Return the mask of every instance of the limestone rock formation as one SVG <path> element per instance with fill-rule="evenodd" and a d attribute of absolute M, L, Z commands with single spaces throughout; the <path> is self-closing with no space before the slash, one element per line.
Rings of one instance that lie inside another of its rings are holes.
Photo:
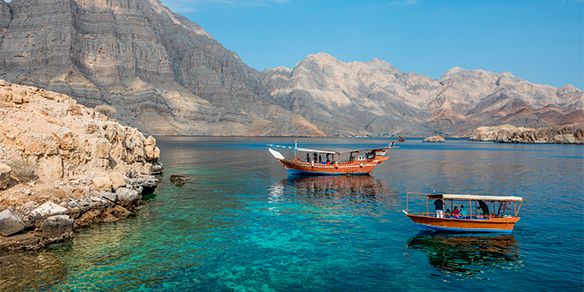
<path fill-rule="evenodd" d="M 46 238 L 55 238 L 59 237 L 63 238 L 67 238 L 72 236 L 74 221 L 67 215 L 55 215 L 47 218 L 42 224 L 41 230 L 42 232 L 42 236 Z"/>
<path fill-rule="evenodd" d="M 584 144 L 584 132 L 583 128 L 564 127 L 560 128 L 541 128 L 537 129 L 516 127 L 509 125 L 501 125 L 503 126 L 489 127 L 480 127 L 474 130 L 469 138 L 472 141 L 490 141 L 502 143 L 521 143 L 540 144 L 544 143 L 567 144 Z"/>
<path fill-rule="evenodd" d="M 377 59 L 367 63 L 357 62 L 344 63 L 325 53 L 320 53 L 309 56 L 298 64 L 293 70 L 281 67 L 263 72 L 264 82 L 277 102 L 287 109 L 306 118 L 329 135 L 356 136 L 375 134 L 380 135 L 390 135 L 396 133 L 407 133 L 430 132 L 422 127 L 426 115 L 422 110 L 423 96 L 407 91 L 401 84 L 400 78 L 407 78 L 405 74 L 401 73 L 390 64 Z"/>
<path fill-rule="evenodd" d="M 440 143 L 445 142 L 445 138 L 444 137 L 439 135 L 434 135 L 436 136 L 432 136 L 426 137 L 423 141 L 423 142 L 434 143 Z"/>
<path fill-rule="evenodd" d="M 0 236 L 9 236 L 21 231 L 27 226 L 22 219 L 16 214 L 7 208 L 6 210 L 0 212 Z"/>
<path fill-rule="evenodd" d="M 319 53 L 307 57 L 292 69 L 280 67 L 263 71 L 263 80 L 273 96 L 283 107 L 305 117 L 327 133 L 336 135 L 429 134 L 435 132 L 441 132 L 446 134 L 465 135 L 478 126 L 512 124 L 517 126 L 544 127 L 571 126 L 584 124 L 583 92 L 571 85 L 560 88 L 531 83 L 517 78 L 509 73 L 494 73 L 481 70 L 466 70 L 456 67 L 448 71 L 439 81 L 417 74 L 401 72 L 390 64 L 376 59 L 369 62 L 342 62 L 327 54 Z"/>
<path fill-rule="evenodd" d="M 53 216 L 66 214 L 68 211 L 66 208 L 56 204 L 50 201 L 49 201 L 36 208 L 28 214 L 29 216 L 30 217 L 36 220 L 44 219 Z"/>
<path fill-rule="evenodd" d="M 10 10 L 7 3 L 3 1 L 0 1 L 0 33 L 4 33 L 8 27 L 10 23 L 11 19 L 11 15 Z M 3 36 L 4 35 L 0 35 L 0 44 L 1 46 Z"/>
<path fill-rule="evenodd" d="M 3 185 L 0 189 L 0 230 L 0 249 L 23 248 L 36 248 L 70 237 L 73 223 L 79 227 L 95 222 L 112 221 L 128 215 L 140 201 L 145 190 L 152 191 L 159 181 L 150 175 L 159 158 L 160 152 L 155 138 L 145 136 L 136 129 L 124 126 L 93 110 L 80 105 L 69 96 L 34 87 L 13 84 L 0 80 L 0 181 Z M 31 223 L 33 228 L 25 234 L 15 234 L 27 226 L 27 222 Z"/>
<path fill-rule="evenodd" d="M 293 134 L 302 135 L 317 135 L 319 130 L 301 117 L 290 118 L 289 112 L 274 103 L 262 84 L 258 72 L 244 64 L 236 54 L 224 48 L 199 26 L 172 12 L 156 0 L 14 0 L 9 3 L 11 17 L 1 17 L 0 26 L 6 31 L 0 35 L 0 77 L 17 83 L 34 85 L 73 96 L 82 104 L 92 107 L 103 104 L 115 106 L 116 112 L 113 116 L 132 126 L 157 134 L 251 135 Z M 7 18 L 12 20 L 6 26 Z"/>

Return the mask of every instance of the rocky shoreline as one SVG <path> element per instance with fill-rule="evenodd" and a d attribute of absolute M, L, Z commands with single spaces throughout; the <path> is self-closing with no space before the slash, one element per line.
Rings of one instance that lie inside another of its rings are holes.
<path fill-rule="evenodd" d="M 474 130 L 473 131 L 469 138 L 470 141 L 486 141 L 500 143 L 540 144 L 584 144 L 584 132 L 582 128 L 571 127 L 553 128 L 539 128 L 539 129 L 515 127 L 510 125 L 501 125 L 503 126 L 484 127 L 480 127 Z"/>
<path fill-rule="evenodd" d="M 33 87 L 11 84 L 0 80 L 0 250 L 36 250 L 53 243 L 73 238 L 75 230 L 97 223 L 116 221 L 135 214 L 145 195 L 153 192 L 159 181 L 154 175 L 162 171 L 162 165 L 158 163 L 160 152 L 153 137 L 146 137 L 136 129 L 123 126 L 95 110 L 84 107 L 68 96 Z"/>
<path fill-rule="evenodd" d="M 445 138 L 443 136 L 439 135 L 434 135 L 436 136 L 432 136 L 426 137 L 423 141 L 423 142 L 430 143 L 441 143 L 445 142 Z"/>

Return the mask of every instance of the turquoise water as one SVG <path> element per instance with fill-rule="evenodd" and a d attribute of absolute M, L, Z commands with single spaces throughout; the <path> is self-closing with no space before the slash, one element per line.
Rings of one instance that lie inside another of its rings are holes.
<path fill-rule="evenodd" d="M 260 291 L 285 290 L 468 290 L 551 290 L 582 291 L 584 283 L 584 147 L 561 145 L 516 145 L 468 142 L 456 139 L 443 144 L 426 144 L 412 138 L 391 153 L 392 159 L 375 170 L 371 176 L 294 178 L 288 176 L 266 150 L 265 143 L 289 143 L 291 139 L 205 138 L 176 138 L 160 138 L 166 171 L 156 195 L 142 208 L 137 216 L 114 224 L 106 224 L 82 230 L 73 241 L 55 245 L 41 252 L 0 254 L 0 290 L 11 288 L 38 288 L 83 290 L 90 289 L 176 289 Z M 513 235 L 466 236 L 421 235 L 403 215 L 406 191 L 481 193 L 504 195 L 522 195 L 527 199 Z M 299 143 L 308 147 L 348 148 L 382 144 L 388 141 L 357 139 L 300 139 Z M 175 173 L 189 174 L 193 179 L 182 188 L 168 183 L 169 175 Z"/>

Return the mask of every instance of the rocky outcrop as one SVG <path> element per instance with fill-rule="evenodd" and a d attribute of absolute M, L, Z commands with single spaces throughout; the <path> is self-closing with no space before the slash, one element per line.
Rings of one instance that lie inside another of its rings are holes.
<path fill-rule="evenodd" d="M 573 128 L 569 127 L 557 128 L 542 128 L 538 129 L 526 128 L 520 128 L 509 125 L 502 125 L 504 126 L 490 127 L 480 127 L 474 130 L 469 138 L 472 141 L 489 141 L 503 143 L 518 143 L 541 144 L 547 143 L 562 144 L 584 144 L 584 132 L 582 128 Z"/>
<path fill-rule="evenodd" d="M 78 228 L 97 222 L 108 222 L 129 216 L 141 201 L 142 193 L 153 190 L 159 181 L 151 175 L 155 166 L 159 172 L 158 160 L 160 153 L 155 137 L 146 137 L 136 129 L 123 126 L 105 116 L 79 104 L 73 99 L 65 95 L 29 86 L 16 85 L 0 80 L 0 215 L 0 249 L 24 248 L 35 249 L 56 241 L 70 238 L 73 227 Z"/>
<path fill-rule="evenodd" d="M 445 138 L 443 136 L 437 135 L 436 136 L 432 136 L 426 137 L 423 141 L 423 142 L 436 143 L 440 143 L 445 142 Z"/>
<path fill-rule="evenodd" d="M 20 216 L 19 216 L 12 211 L 8 209 L 0 212 L 0 236 L 10 236 L 21 231 L 26 228 L 26 225 Z"/>
<path fill-rule="evenodd" d="M 43 221 L 41 228 L 42 235 L 46 238 L 53 238 L 66 239 L 72 237 L 74 221 L 67 215 L 57 215 L 49 217 Z"/>
<path fill-rule="evenodd" d="M 561 88 L 527 82 L 507 73 L 494 73 L 482 70 L 466 70 L 456 67 L 451 69 L 438 80 L 415 74 L 402 72 L 386 62 L 376 59 L 369 62 L 343 62 L 326 53 L 318 53 L 307 57 L 292 69 L 280 67 L 263 71 L 263 80 L 276 101 L 285 108 L 306 118 L 328 134 L 345 136 L 358 135 L 426 135 L 436 132 L 452 135 L 467 135 L 475 128 L 481 126 L 509 124 L 526 127 L 555 127 L 584 125 L 583 92 L 570 84 Z"/>

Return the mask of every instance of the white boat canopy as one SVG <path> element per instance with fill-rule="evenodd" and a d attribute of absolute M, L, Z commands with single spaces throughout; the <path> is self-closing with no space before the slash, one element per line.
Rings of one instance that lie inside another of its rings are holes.
<path fill-rule="evenodd" d="M 334 151 L 326 150 L 321 150 L 315 149 L 305 148 L 290 146 L 271 144 L 267 144 L 268 147 L 281 148 L 294 150 L 295 148 L 297 151 L 306 152 L 316 153 L 327 154 L 332 154 L 339 155 L 344 153 L 359 152 L 382 150 L 390 149 L 395 144 L 393 143 L 389 145 L 376 148 L 361 149 L 355 150 Z"/>
<path fill-rule="evenodd" d="M 290 149 L 294 150 L 295 149 L 298 151 L 307 152 L 311 152 L 325 154 L 339 154 L 341 153 L 333 151 L 325 150 L 319 150 L 315 149 L 303 148 L 298 147 L 296 148 L 293 146 L 287 146 L 281 145 L 269 144 L 266 146 L 270 147 L 279 148 Z"/>
<path fill-rule="evenodd" d="M 441 194 L 442 198 L 448 200 L 473 200 L 496 201 L 504 201 L 519 202 L 523 202 L 523 198 L 522 197 L 512 196 L 499 196 L 481 195 L 459 194 Z"/>

